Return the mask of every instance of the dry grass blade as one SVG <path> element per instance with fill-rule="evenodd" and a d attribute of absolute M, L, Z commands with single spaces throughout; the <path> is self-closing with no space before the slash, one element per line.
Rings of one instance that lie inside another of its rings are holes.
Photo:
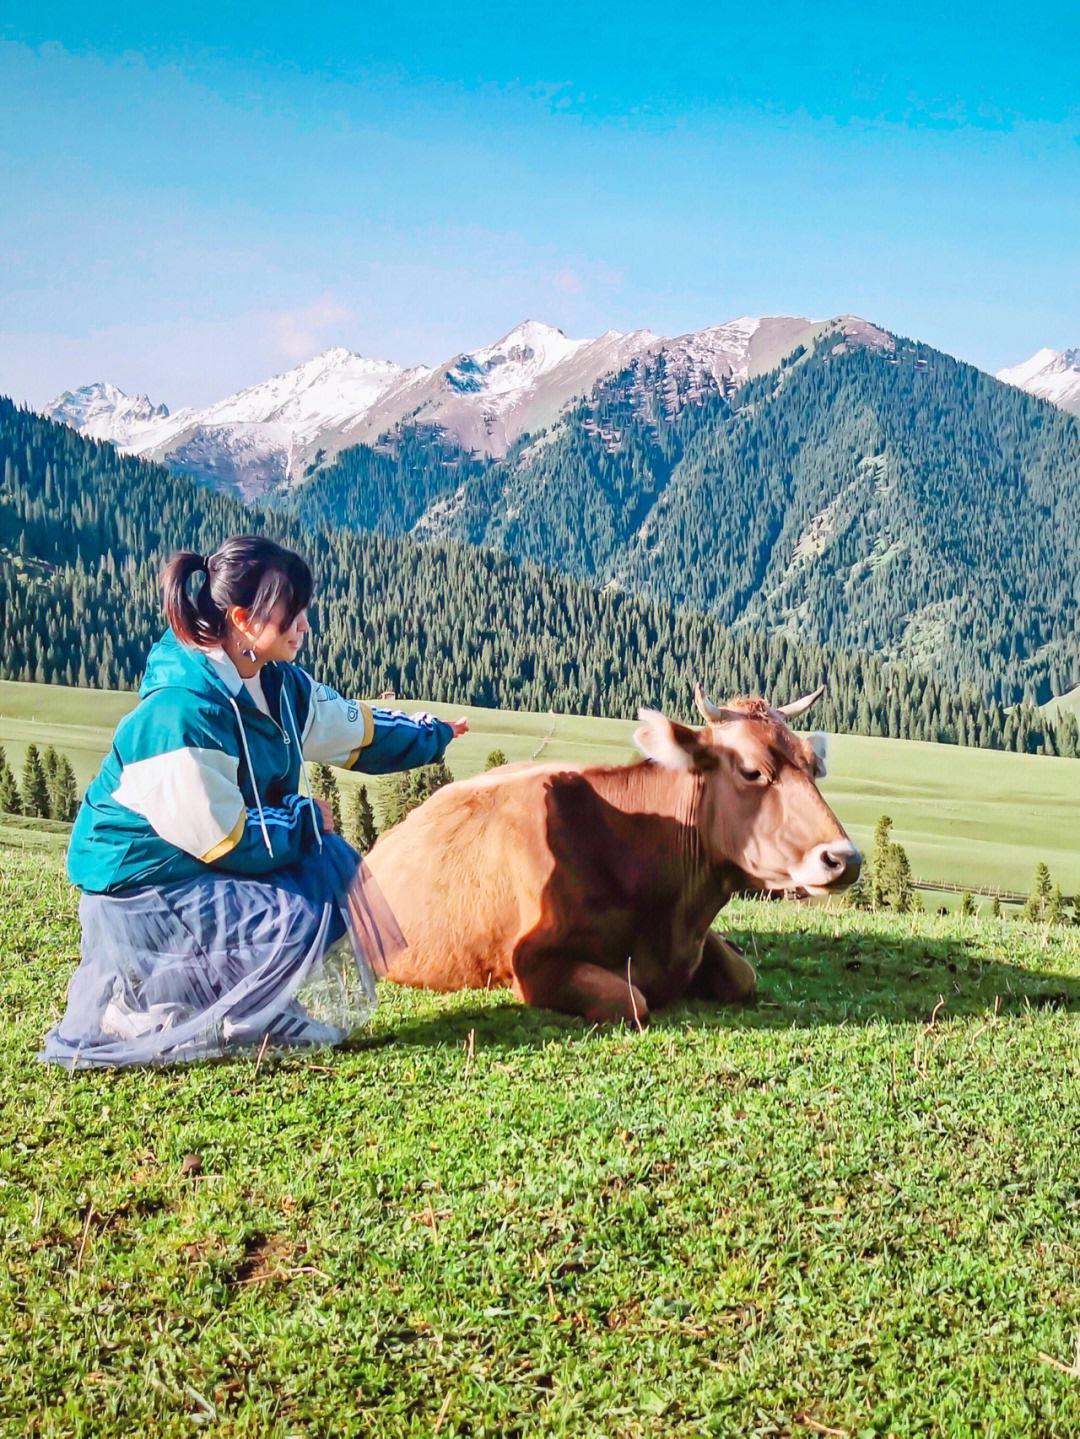
<path fill-rule="evenodd" d="M 817 1433 L 828 1436 L 834 1436 L 834 1439 L 848 1439 L 847 1431 L 841 1429 L 828 1426 L 807 1415 L 798 1415 L 796 1419 L 796 1423 Z"/>
<path fill-rule="evenodd" d="M 448 1390 L 445 1396 L 441 1407 L 433 1428 L 433 1433 L 438 1435 L 445 1420 L 451 1400 L 452 1395 L 452 1391 Z"/>
<path fill-rule="evenodd" d="M 1068 1365 L 1045 1352 L 1040 1350 L 1037 1355 L 1041 1361 L 1062 1373 L 1074 1378 L 1080 1378 L 1080 1368 L 1076 1364 Z"/>
<path fill-rule="evenodd" d="M 257 1078 L 262 1061 L 268 1045 L 270 1036 L 268 1031 L 264 1036 L 258 1054 L 255 1068 L 253 1078 Z"/>
<path fill-rule="evenodd" d="M 627 965 L 627 984 L 630 997 L 633 1014 L 634 1023 L 639 1033 L 644 1033 L 644 1028 L 641 1022 L 633 985 L 631 975 L 631 957 L 628 956 Z"/>
<path fill-rule="evenodd" d="M 88 1209 L 85 1221 L 82 1235 L 76 1259 L 75 1267 L 76 1273 L 80 1272 L 87 1245 L 90 1227 L 94 1213 L 94 1205 L 91 1203 Z"/>
<path fill-rule="evenodd" d="M 1080 1378 L 1080 1330 L 1077 1334 L 1076 1350 L 1073 1364 L 1069 1366 L 1043 1351 L 1038 1351 L 1039 1358 L 1050 1366 L 1071 1377 Z"/>

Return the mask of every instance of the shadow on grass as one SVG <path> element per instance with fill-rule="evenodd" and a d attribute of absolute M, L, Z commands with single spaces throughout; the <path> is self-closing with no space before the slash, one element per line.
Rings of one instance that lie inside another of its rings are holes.
<path fill-rule="evenodd" d="M 662 1028 L 774 1029 L 878 1022 L 907 1023 L 927 1020 L 941 999 L 943 1016 L 983 1015 L 997 1008 L 1002 1015 L 1049 1008 L 1080 1012 L 1080 978 L 1006 963 L 988 954 L 988 946 L 977 933 L 967 938 L 926 935 L 886 936 L 854 931 L 835 936 L 818 932 L 731 927 L 725 933 L 742 946 L 759 971 L 759 996 L 753 1006 L 718 1006 L 696 1001 L 675 1005 L 652 1014 L 651 1025 Z M 392 1045 L 461 1046 L 474 1029 L 476 1042 L 487 1049 L 537 1046 L 586 1032 L 585 1020 L 522 1006 L 503 990 L 499 998 L 471 1004 L 465 995 L 448 998 L 445 1012 L 404 1018 L 387 1031 L 358 1037 L 348 1047 L 362 1049 Z"/>

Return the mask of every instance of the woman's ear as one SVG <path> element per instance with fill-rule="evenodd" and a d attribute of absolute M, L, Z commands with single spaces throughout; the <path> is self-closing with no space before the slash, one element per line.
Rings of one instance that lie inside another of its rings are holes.
<path fill-rule="evenodd" d="M 676 770 L 703 770 L 716 767 L 716 757 L 702 742 L 698 731 L 670 720 L 660 713 L 644 708 L 637 713 L 640 723 L 633 736 L 633 742 L 645 757 L 666 768 Z"/>
<path fill-rule="evenodd" d="M 248 616 L 246 610 L 239 606 L 231 606 L 226 612 L 226 616 L 230 625 L 240 637 L 246 640 L 250 640 L 254 638 L 248 628 Z"/>

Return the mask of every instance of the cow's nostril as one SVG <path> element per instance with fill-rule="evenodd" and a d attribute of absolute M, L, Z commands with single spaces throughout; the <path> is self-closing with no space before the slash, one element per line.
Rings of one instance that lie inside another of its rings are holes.
<path fill-rule="evenodd" d="M 853 882 L 857 877 L 861 868 L 861 855 L 852 843 L 845 839 L 839 839 L 822 845 L 816 852 L 816 858 L 825 883 L 839 886 Z"/>

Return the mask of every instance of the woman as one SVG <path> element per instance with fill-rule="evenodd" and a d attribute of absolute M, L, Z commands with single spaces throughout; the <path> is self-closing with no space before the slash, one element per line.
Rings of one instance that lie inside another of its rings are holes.
<path fill-rule="evenodd" d="M 264 1042 L 308 1045 L 339 1042 L 369 1014 L 375 1003 L 371 966 L 383 970 L 397 929 L 362 876 L 358 855 L 333 831 L 330 805 L 311 796 L 307 760 L 382 773 L 433 763 L 468 724 L 386 711 L 343 699 L 294 663 L 307 631 L 313 577 L 302 558 L 264 538 L 234 536 L 208 558 L 180 551 L 163 571 L 163 607 L 169 629 L 149 654 L 138 706 L 119 723 L 111 749 L 78 810 L 68 852 L 68 873 L 81 893 L 82 958 L 70 983 L 65 1016 L 46 1038 L 42 1058 L 73 1068 L 165 1062 L 217 1056 Z M 199 573 L 205 576 L 193 602 L 186 586 Z"/>

